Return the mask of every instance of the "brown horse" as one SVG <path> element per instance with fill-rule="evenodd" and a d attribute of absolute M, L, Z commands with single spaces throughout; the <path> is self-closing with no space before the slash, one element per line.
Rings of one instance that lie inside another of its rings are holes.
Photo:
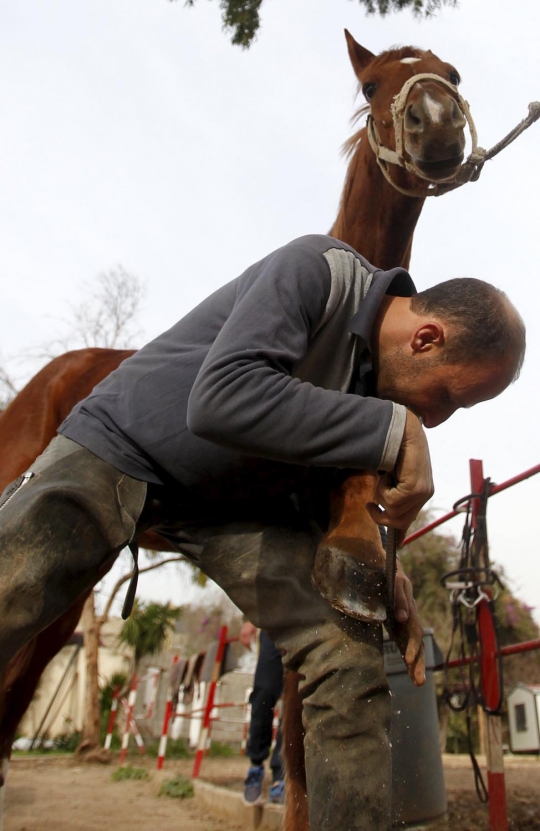
<path fill-rule="evenodd" d="M 455 86 L 460 80 L 456 69 L 429 52 L 410 47 L 390 50 L 376 57 L 357 43 L 346 31 L 349 56 L 367 102 L 369 134 L 365 126 L 348 141 L 347 149 L 351 157 L 337 218 L 329 234 L 348 243 L 380 268 L 409 265 L 414 228 L 433 183 L 452 181 L 463 160 L 465 118 L 459 106 L 460 99 Z M 132 352 L 106 349 L 83 349 L 58 357 L 34 377 L 0 417 L 0 445 L 3 449 L 0 474 L 0 490 L 25 470 L 53 438 L 60 423 L 76 403 Z M 0 758 L 8 759 L 15 729 L 31 699 L 43 668 L 63 645 L 77 624 L 85 598 L 80 598 L 67 613 L 28 644 L 10 664 L 0 689 Z M 289 781 L 287 790 L 286 831 L 309 830 L 297 679 L 290 673 L 286 683 L 287 739 L 285 743 Z M 365 510 L 365 504 L 373 498 L 373 479 L 360 474 L 348 477 L 333 507 L 333 523 L 328 536 L 345 541 L 348 551 L 361 560 L 363 554 L 354 547 L 358 532 L 358 516 L 374 538 L 374 524 Z M 144 546 L 159 550 L 171 550 L 166 541 L 154 535 L 140 541 Z M 391 107 L 395 96 L 400 107 Z"/>

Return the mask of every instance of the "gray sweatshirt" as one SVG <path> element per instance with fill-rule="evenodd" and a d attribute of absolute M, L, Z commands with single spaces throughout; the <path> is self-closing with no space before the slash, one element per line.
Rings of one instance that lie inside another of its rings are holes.
<path fill-rule="evenodd" d="M 247 269 L 241 276 L 216 291 L 173 326 L 120 365 L 75 408 L 58 430 L 123 472 L 149 482 L 178 486 L 188 500 L 254 499 L 292 492 L 311 467 L 391 470 L 395 463 L 406 420 L 403 406 L 375 398 L 368 339 L 383 295 L 411 296 L 416 290 L 408 273 L 399 268 L 386 272 L 376 269 L 349 246 L 328 236 L 312 235 L 296 239 Z"/>

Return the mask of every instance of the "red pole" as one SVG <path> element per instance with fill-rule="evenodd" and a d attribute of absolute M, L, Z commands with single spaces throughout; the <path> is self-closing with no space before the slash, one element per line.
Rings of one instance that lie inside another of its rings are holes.
<path fill-rule="evenodd" d="M 533 640 L 531 641 L 524 642 L 517 644 L 509 645 L 501 648 L 497 655 L 506 656 L 540 649 L 540 640 Z M 451 660 L 447 665 L 448 669 L 456 668 L 471 663 L 471 657 L 466 657 L 466 658 Z M 441 664 L 434 668 L 439 670 L 444 665 Z"/>
<path fill-rule="evenodd" d="M 104 749 L 109 750 L 111 745 L 112 736 L 118 705 L 118 700 L 120 689 L 120 685 L 117 685 L 114 690 L 110 713 L 104 745 Z"/>
<path fill-rule="evenodd" d="M 487 769 L 489 800 L 490 831 L 508 831 L 508 823 L 502 743 L 502 723 L 499 715 L 483 713 L 486 741 Z M 482 598 L 476 607 L 481 649 L 480 660 L 482 671 L 482 693 L 485 705 L 489 709 L 495 710 L 499 707 L 500 685 L 497 657 L 497 642 L 489 602 Z M 483 463 L 479 460 L 470 460 L 471 493 L 482 493 L 484 486 Z M 480 499 L 476 498 L 472 500 L 471 520 L 474 533 L 478 531 L 479 521 Z M 483 553 L 483 561 L 480 566 L 487 566 L 487 538 Z M 486 593 L 491 593 L 488 587 Z"/>
<path fill-rule="evenodd" d="M 146 749 L 141 735 L 138 729 L 136 721 L 134 717 L 131 717 L 130 724 L 130 729 L 133 734 L 135 740 L 140 753 L 144 756 L 146 753 Z M 125 700 L 122 701 L 125 703 Z"/>
<path fill-rule="evenodd" d="M 220 672 L 227 638 L 227 626 L 221 626 L 219 639 L 212 677 L 210 684 L 198 745 L 192 774 L 192 778 L 197 778 L 199 774 L 210 729 L 210 718 L 214 703 L 215 690 L 220 676 Z"/>
<path fill-rule="evenodd" d="M 419 530 L 414 532 L 405 538 L 403 545 L 406 545 L 419 538 L 440 525 L 458 515 L 458 510 L 453 510 Z"/>
<path fill-rule="evenodd" d="M 490 497 L 536 474 L 540 473 L 540 464 L 509 479 L 499 485 L 493 485 L 490 491 Z M 405 538 L 403 546 L 415 540 L 442 524 L 458 515 L 459 511 L 453 510 L 436 520 Z"/>
<path fill-rule="evenodd" d="M 507 480 L 499 485 L 495 485 L 491 488 L 490 495 L 493 495 L 502 491 L 536 474 L 540 473 L 540 465 L 537 465 Z"/>
<path fill-rule="evenodd" d="M 157 769 L 161 770 L 163 766 L 166 751 L 169 725 L 172 711 L 172 700 L 173 694 L 172 685 L 169 684 L 162 731 L 158 752 Z M 178 656 L 174 656 L 173 661 L 173 667 L 179 661 Z"/>

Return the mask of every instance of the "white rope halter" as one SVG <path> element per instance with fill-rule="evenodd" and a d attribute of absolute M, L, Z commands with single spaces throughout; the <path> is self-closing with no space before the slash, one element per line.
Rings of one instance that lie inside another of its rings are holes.
<path fill-rule="evenodd" d="M 473 158 L 475 168 L 480 160 L 478 153 L 477 136 L 475 125 L 468 104 L 459 92 L 456 86 L 440 76 L 432 73 L 419 73 L 408 79 L 393 100 L 391 107 L 395 135 L 396 151 L 392 150 L 381 144 L 373 117 L 369 115 L 367 121 L 367 131 L 368 139 L 384 176 L 393 187 L 405 195 L 421 197 L 438 195 L 471 179 L 472 173 L 461 182 L 460 172 L 465 169 L 469 170 Z M 419 169 L 412 159 L 406 159 L 404 155 L 404 116 L 409 95 L 413 87 L 422 80 L 434 81 L 449 88 L 468 124 L 471 135 L 472 147 L 469 157 L 450 177 L 433 182 L 426 173 Z M 408 170 L 424 181 L 411 189 L 402 188 L 392 180 L 388 165 L 394 164 Z"/>
<path fill-rule="evenodd" d="M 540 118 L 540 102 L 530 102 L 528 115 L 502 139 L 488 151 L 478 146 L 476 130 L 468 104 L 463 98 L 456 87 L 440 76 L 430 73 L 420 73 L 409 78 L 395 97 L 391 106 L 395 134 L 396 148 L 395 152 L 381 145 L 372 115 L 368 115 L 367 126 L 368 139 L 382 172 L 389 183 L 397 190 L 405 195 L 419 197 L 438 196 L 471 181 L 476 181 L 479 177 L 484 164 L 512 142 L 526 129 Z M 404 115 L 409 94 L 413 86 L 420 81 L 428 79 L 448 87 L 467 121 L 471 135 L 472 148 L 468 157 L 450 177 L 434 182 L 411 161 L 404 158 Z M 388 164 L 395 164 L 408 170 L 425 181 L 410 189 L 402 188 L 393 181 L 388 168 Z"/>

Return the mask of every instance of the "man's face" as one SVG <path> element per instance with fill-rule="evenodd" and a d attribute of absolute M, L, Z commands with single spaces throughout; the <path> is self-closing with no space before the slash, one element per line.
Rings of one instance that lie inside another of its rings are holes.
<path fill-rule="evenodd" d="M 468 408 L 497 396 L 511 383 L 514 373 L 514 362 L 498 363 L 449 364 L 429 355 L 408 355 L 396 347 L 386 355 L 381 357 L 377 375 L 378 397 L 405 405 L 422 420 L 425 427 L 429 428 L 437 426 L 447 420 L 457 409 Z"/>

